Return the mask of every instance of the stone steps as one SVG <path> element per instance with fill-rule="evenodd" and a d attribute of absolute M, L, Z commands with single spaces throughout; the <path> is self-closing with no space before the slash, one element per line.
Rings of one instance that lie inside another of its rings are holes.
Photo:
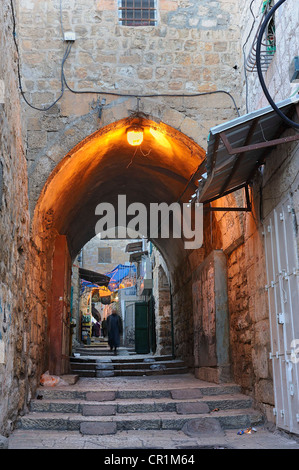
<path fill-rule="evenodd" d="M 136 398 L 134 399 L 120 399 L 113 401 L 108 401 L 99 405 L 99 402 L 82 400 L 58 399 L 54 400 L 48 399 L 39 400 L 35 399 L 31 401 L 30 407 L 30 411 L 35 412 L 72 413 L 81 413 L 85 416 L 89 415 L 91 416 L 96 414 L 104 416 L 108 414 L 131 413 L 175 412 L 179 413 L 184 408 L 196 408 L 197 403 L 204 404 L 207 411 L 212 412 L 216 409 L 219 410 L 250 408 L 252 404 L 251 398 L 237 395 L 225 397 L 223 395 L 215 396 L 208 396 L 199 400 L 173 400 L 171 401 L 167 398 L 157 398 L 153 400 Z"/>
<path fill-rule="evenodd" d="M 160 398 L 175 399 L 187 399 L 191 400 L 206 397 L 212 397 L 222 395 L 240 395 L 240 386 L 233 384 L 209 384 L 205 386 L 188 387 L 188 389 L 178 388 L 175 387 L 171 388 L 137 389 L 139 388 L 129 389 L 101 389 L 89 387 L 88 390 L 81 390 L 74 387 L 62 387 L 58 388 L 44 387 L 40 387 L 37 392 L 37 396 L 41 396 L 44 399 L 60 400 L 64 399 L 94 401 L 105 402 L 120 399 L 156 399 Z M 247 396 L 243 395 L 244 397 L 248 398 Z"/>
<path fill-rule="evenodd" d="M 163 356 L 137 357 L 135 358 L 114 356 L 113 358 L 97 358 L 93 357 L 83 358 L 80 357 L 70 358 L 71 372 L 81 377 L 103 377 L 126 376 L 148 376 L 157 375 L 180 374 L 184 374 L 189 372 L 187 367 L 184 362 L 185 361 L 174 359 L 170 356 Z"/>
<path fill-rule="evenodd" d="M 61 413 L 35 413 L 22 417 L 18 428 L 23 429 L 73 431 L 79 431 L 83 434 L 113 434 L 118 431 L 133 430 L 182 430 L 185 425 L 195 420 L 206 424 L 207 420 L 213 423 L 217 421 L 222 429 L 231 429 L 249 427 L 260 423 L 260 419 L 256 411 L 249 409 L 242 411 L 233 409 L 231 410 L 223 410 L 217 413 L 217 417 L 209 413 L 203 414 L 196 414 L 180 415 L 171 412 L 145 413 L 141 414 L 137 413 L 108 416 L 86 416 L 76 413 L 68 413 L 67 416 Z"/>
<path fill-rule="evenodd" d="M 262 416 L 252 408 L 252 402 L 251 398 L 241 394 L 239 387 L 233 384 L 215 385 L 210 384 L 202 387 L 182 388 L 121 390 L 112 388 L 108 390 L 79 390 L 75 388 L 63 387 L 54 389 L 42 387 L 38 389 L 37 398 L 31 401 L 29 413 L 19 419 L 17 425 L 18 429 L 67 431 L 78 431 L 82 434 L 114 434 L 119 431 L 132 430 L 182 430 L 191 426 L 217 427 L 221 430 L 253 426 L 262 422 Z"/>

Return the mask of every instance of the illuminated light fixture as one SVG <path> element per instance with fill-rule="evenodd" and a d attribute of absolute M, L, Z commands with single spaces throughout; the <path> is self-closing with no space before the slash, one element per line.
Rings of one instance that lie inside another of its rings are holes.
<path fill-rule="evenodd" d="M 143 141 L 143 128 L 142 128 L 138 126 L 132 126 L 127 129 L 127 140 L 130 145 L 135 146 L 140 146 Z"/>

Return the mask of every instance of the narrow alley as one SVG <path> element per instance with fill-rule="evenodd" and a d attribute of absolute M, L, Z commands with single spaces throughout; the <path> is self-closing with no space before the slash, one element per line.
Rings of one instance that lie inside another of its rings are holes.
<path fill-rule="evenodd" d="M 200 449 L 299 449 L 299 117 L 298 0 L 0 0 L 0 449 L 103 449 L 103 457 L 113 449 L 124 452 L 160 449 L 197 456 Z"/>

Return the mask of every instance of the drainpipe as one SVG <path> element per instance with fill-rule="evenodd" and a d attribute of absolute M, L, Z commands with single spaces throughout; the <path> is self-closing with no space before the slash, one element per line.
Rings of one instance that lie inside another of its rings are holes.
<path fill-rule="evenodd" d="M 173 315 L 173 302 L 172 293 L 171 282 L 169 282 L 170 290 L 170 304 L 171 322 L 171 331 L 172 349 L 172 355 L 173 359 L 175 358 L 174 347 L 174 332 Z"/>

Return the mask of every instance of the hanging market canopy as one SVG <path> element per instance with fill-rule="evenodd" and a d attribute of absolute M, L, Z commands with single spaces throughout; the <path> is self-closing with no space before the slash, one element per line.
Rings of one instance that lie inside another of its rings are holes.
<path fill-rule="evenodd" d="M 100 286 L 96 284 L 90 282 L 83 279 L 80 279 L 81 289 L 81 294 L 87 289 L 92 290 L 94 288 L 100 288 Z"/>
<path fill-rule="evenodd" d="M 108 286 L 111 291 L 114 291 L 118 289 L 123 279 L 128 276 L 131 275 L 131 276 L 136 273 L 136 266 L 134 265 L 124 265 L 120 264 L 114 268 L 111 272 L 105 274 L 110 278 L 110 280 Z"/>
<path fill-rule="evenodd" d="M 109 290 L 110 289 L 104 286 L 101 286 L 98 290 L 97 292 L 99 296 L 100 297 L 104 297 L 111 296 L 112 292 Z"/>
<path fill-rule="evenodd" d="M 96 284 L 94 284 L 83 279 L 80 280 L 81 284 L 81 294 L 83 294 L 87 288 L 88 292 L 92 292 L 92 295 L 98 297 L 98 300 L 95 301 L 101 301 L 104 299 L 102 298 L 107 298 L 111 296 L 112 292 L 105 286 L 100 286 Z"/>
<path fill-rule="evenodd" d="M 110 279 L 108 276 L 100 273 L 85 269 L 80 267 L 79 270 L 79 274 L 80 278 L 91 283 L 97 284 L 97 286 L 95 287 L 102 286 L 108 286 Z"/>

